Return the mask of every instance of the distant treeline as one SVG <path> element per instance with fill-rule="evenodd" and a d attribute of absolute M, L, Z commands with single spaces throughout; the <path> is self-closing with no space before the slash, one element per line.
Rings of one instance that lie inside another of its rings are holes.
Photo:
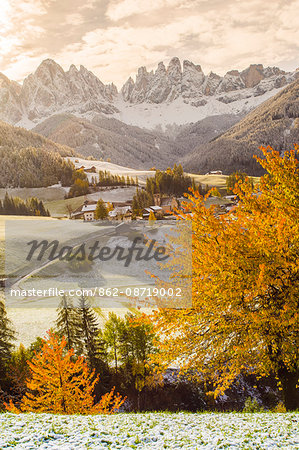
<path fill-rule="evenodd" d="M 0 187 L 44 187 L 56 184 L 61 181 L 62 185 L 67 186 L 71 185 L 74 168 L 73 164 L 65 159 L 58 153 L 39 148 L 33 148 L 31 147 L 18 150 L 2 147 L 0 150 L 0 158 L 1 162 L 0 171 Z"/>
<path fill-rule="evenodd" d="M 127 177 L 116 175 L 111 174 L 110 172 L 105 170 L 106 171 L 99 171 L 99 179 L 93 176 L 91 179 L 91 185 L 100 187 L 103 186 L 131 186 L 138 185 L 138 178 L 134 179 L 128 176 Z M 70 198 L 85 195 L 90 193 L 90 184 L 86 173 L 85 173 L 83 168 L 73 171 L 72 178 L 72 182 L 67 198 Z"/>
<path fill-rule="evenodd" d="M 10 215 L 33 216 L 50 216 L 49 212 L 44 206 L 43 202 L 35 198 L 30 198 L 25 201 L 17 197 L 11 197 L 6 193 L 2 202 L 0 199 L 0 215 Z"/>
<path fill-rule="evenodd" d="M 99 174 L 99 179 L 97 183 L 95 182 L 98 186 L 131 186 L 138 185 L 138 177 L 134 181 L 133 177 L 129 177 L 129 176 L 126 177 L 118 175 L 114 175 L 109 172 L 111 171 L 101 171 L 100 169 Z"/>
<path fill-rule="evenodd" d="M 157 170 L 154 177 L 146 179 L 146 190 L 141 190 L 137 189 L 137 191 L 133 198 L 133 210 L 136 214 L 143 210 L 142 209 L 154 204 L 154 194 L 169 195 L 173 195 L 179 197 L 183 195 L 191 187 L 195 188 L 194 182 L 192 180 L 190 176 L 185 176 L 181 164 L 177 166 L 175 163 L 173 169 L 169 168 L 165 171 Z"/>
<path fill-rule="evenodd" d="M 182 196 L 192 185 L 192 181 L 191 177 L 184 175 L 183 169 L 181 164 L 177 165 L 175 163 L 173 169 L 169 168 L 165 171 L 157 170 L 154 177 L 147 179 L 146 188 L 147 192 L 151 194 L 159 193 L 169 195 Z"/>

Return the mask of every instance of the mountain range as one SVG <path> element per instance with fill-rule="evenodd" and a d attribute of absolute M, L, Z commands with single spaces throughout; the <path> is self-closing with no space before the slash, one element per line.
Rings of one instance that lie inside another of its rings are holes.
<path fill-rule="evenodd" d="M 232 168 L 258 175 L 263 173 L 260 165 L 254 160 L 253 155 L 262 155 L 258 150 L 260 146 L 271 146 L 279 151 L 283 151 L 292 148 L 295 143 L 299 144 L 299 79 L 286 87 L 272 98 L 262 104 L 243 118 L 243 119 L 220 136 L 212 140 L 208 143 L 203 143 L 194 148 L 184 159 L 184 167 L 203 173 L 212 167 L 216 167 L 226 173 L 230 173 Z"/>
<path fill-rule="evenodd" d="M 292 85 L 298 86 L 299 71 L 286 72 L 276 67 L 264 67 L 260 64 L 254 64 L 242 71 L 232 70 L 222 77 L 211 72 L 205 76 L 200 66 L 186 60 L 182 64 L 178 58 L 173 58 L 166 67 L 161 61 L 155 71 L 148 71 L 144 66 L 138 69 L 135 81 L 130 77 L 120 90 L 113 84 L 104 84 L 91 72 L 82 66 L 78 69 L 73 64 L 66 72 L 54 61 L 50 59 L 43 61 L 34 73 L 30 75 L 20 85 L 0 73 L 0 119 L 14 125 L 21 126 L 43 135 L 58 143 L 69 146 L 86 156 L 91 155 L 99 159 L 111 158 L 113 162 L 139 168 L 148 168 L 153 165 L 164 168 L 180 160 L 191 170 L 204 170 L 221 169 L 227 172 L 247 165 L 248 155 L 252 153 L 253 146 L 268 143 L 286 142 L 297 136 L 298 130 L 295 116 L 286 140 L 283 119 L 276 123 L 274 134 L 281 133 L 285 136 L 273 141 L 271 133 L 267 127 L 256 127 L 256 121 L 266 123 L 269 118 L 258 107 L 266 101 L 271 101 L 277 94 L 282 95 L 280 102 L 286 101 L 286 110 L 291 96 L 283 94 Z M 246 130 L 242 132 L 242 149 L 234 141 L 240 141 L 235 131 L 227 131 L 241 120 L 243 128 L 251 125 L 246 118 L 256 107 L 259 112 L 254 120 L 254 128 L 260 130 L 256 140 L 247 141 Z M 244 158 L 223 156 L 235 152 L 245 154 Z M 218 152 L 218 145 L 226 149 Z M 249 170 L 255 171 L 254 164 Z M 293 95 L 298 96 L 296 88 Z"/>

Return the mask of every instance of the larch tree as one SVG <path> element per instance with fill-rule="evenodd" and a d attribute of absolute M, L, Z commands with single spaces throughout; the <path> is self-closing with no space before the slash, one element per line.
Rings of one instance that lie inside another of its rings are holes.
<path fill-rule="evenodd" d="M 112 413 L 120 407 L 124 400 L 118 394 L 114 396 L 114 389 L 110 392 L 104 395 L 96 405 L 93 394 L 95 386 L 99 380 L 89 368 L 83 356 L 75 359 L 73 350 L 66 350 L 66 341 L 64 337 L 60 339 L 54 333 L 49 332 L 42 348 L 28 364 L 31 372 L 26 384 L 27 388 L 27 393 L 23 396 L 19 405 L 15 406 L 11 400 L 9 404 L 5 404 L 7 410 L 14 413 L 25 412 L 46 412 L 60 414 L 81 414 Z"/>
<path fill-rule="evenodd" d="M 103 200 L 101 199 L 99 199 L 96 206 L 95 215 L 95 219 L 98 220 L 103 220 L 107 218 L 108 216 L 108 210 Z"/>
<path fill-rule="evenodd" d="M 184 219 L 191 221 L 193 230 L 192 245 L 192 307 L 183 309 L 161 309 L 157 316 L 157 324 L 163 335 L 161 342 L 159 359 L 165 364 L 176 361 L 184 371 L 189 371 L 213 381 L 216 396 L 225 391 L 240 374 L 255 374 L 259 376 L 275 376 L 282 391 L 286 408 L 290 410 L 299 408 L 299 360 L 298 356 L 299 340 L 299 166 L 298 156 L 299 146 L 281 155 L 269 147 L 261 149 L 265 158 L 256 158 L 267 172 L 261 179 L 259 185 L 253 187 L 250 180 L 239 181 L 233 191 L 239 198 L 239 204 L 229 213 L 219 213 L 216 206 L 204 207 L 205 199 L 195 192 L 190 194 Z M 174 261 L 172 269 L 174 274 L 178 263 Z"/>

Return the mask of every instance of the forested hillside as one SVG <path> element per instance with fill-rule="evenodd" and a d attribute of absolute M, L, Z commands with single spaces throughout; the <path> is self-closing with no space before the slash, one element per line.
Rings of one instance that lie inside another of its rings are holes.
<path fill-rule="evenodd" d="M 72 163 L 65 160 L 56 152 L 46 152 L 44 149 L 31 147 L 18 150 L 13 150 L 6 147 L 0 149 L 0 158 L 1 162 L 0 169 L 0 187 L 44 187 L 56 184 L 61 181 L 63 185 L 70 185 L 72 181 L 73 166 Z"/>
<path fill-rule="evenodd" d="M 21 128 L 15 127 L 0 121 L 0 187 L 42 187 L 55 184 L 60 181 L 65 185 L 71 184 L 73 168 L 72 163 L 65 161 L 63 157 L 75 155 L 75 152 L 69 147 L 57 144 L 44 137 Z"/>
<path fill-rule="evenodd" d="M 221 136 L 206 144 L 200 145 L 184 159 L 184 168 L 202 173 L 212 170 L 221 170 L 228 175 L 236 170 L 244 171 L 251 175 L 263 174 L 263 170 L 252 157 L 255 153 L 260 155 L 259 147 L 263 145 L 269 145 L 274 147 L 280 151 L 284 151 L 295 143 L 299 143 L 299 79 L 274 96 L 262 104 Z"/>
<path fill-rule="evenodd" d="M 19 149 L 29 147 L 42 148 L 47 151 L 53 151 L 58 153 L 62 156 L 74 156 L 75 154 L 74 150 L 66 145 L 57 144 L 41 135 L 34 133 L 23 128 L 13 126 L 1 121 L 0 122 L 0 148 L 3 147 L 14 149 Z"/>

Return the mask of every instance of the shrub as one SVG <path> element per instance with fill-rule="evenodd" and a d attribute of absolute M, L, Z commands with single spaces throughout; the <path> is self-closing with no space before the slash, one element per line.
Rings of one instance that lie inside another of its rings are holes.
<path fill-rule="evenodd" d="M 243 412 L 249 413 L 253 413 L 263 411 L 264 409 L 258 402 L 256 399 L 252 399 L 251 397 L 248 397 L 245 402 L 244 409 L 243 407 Z"/>

